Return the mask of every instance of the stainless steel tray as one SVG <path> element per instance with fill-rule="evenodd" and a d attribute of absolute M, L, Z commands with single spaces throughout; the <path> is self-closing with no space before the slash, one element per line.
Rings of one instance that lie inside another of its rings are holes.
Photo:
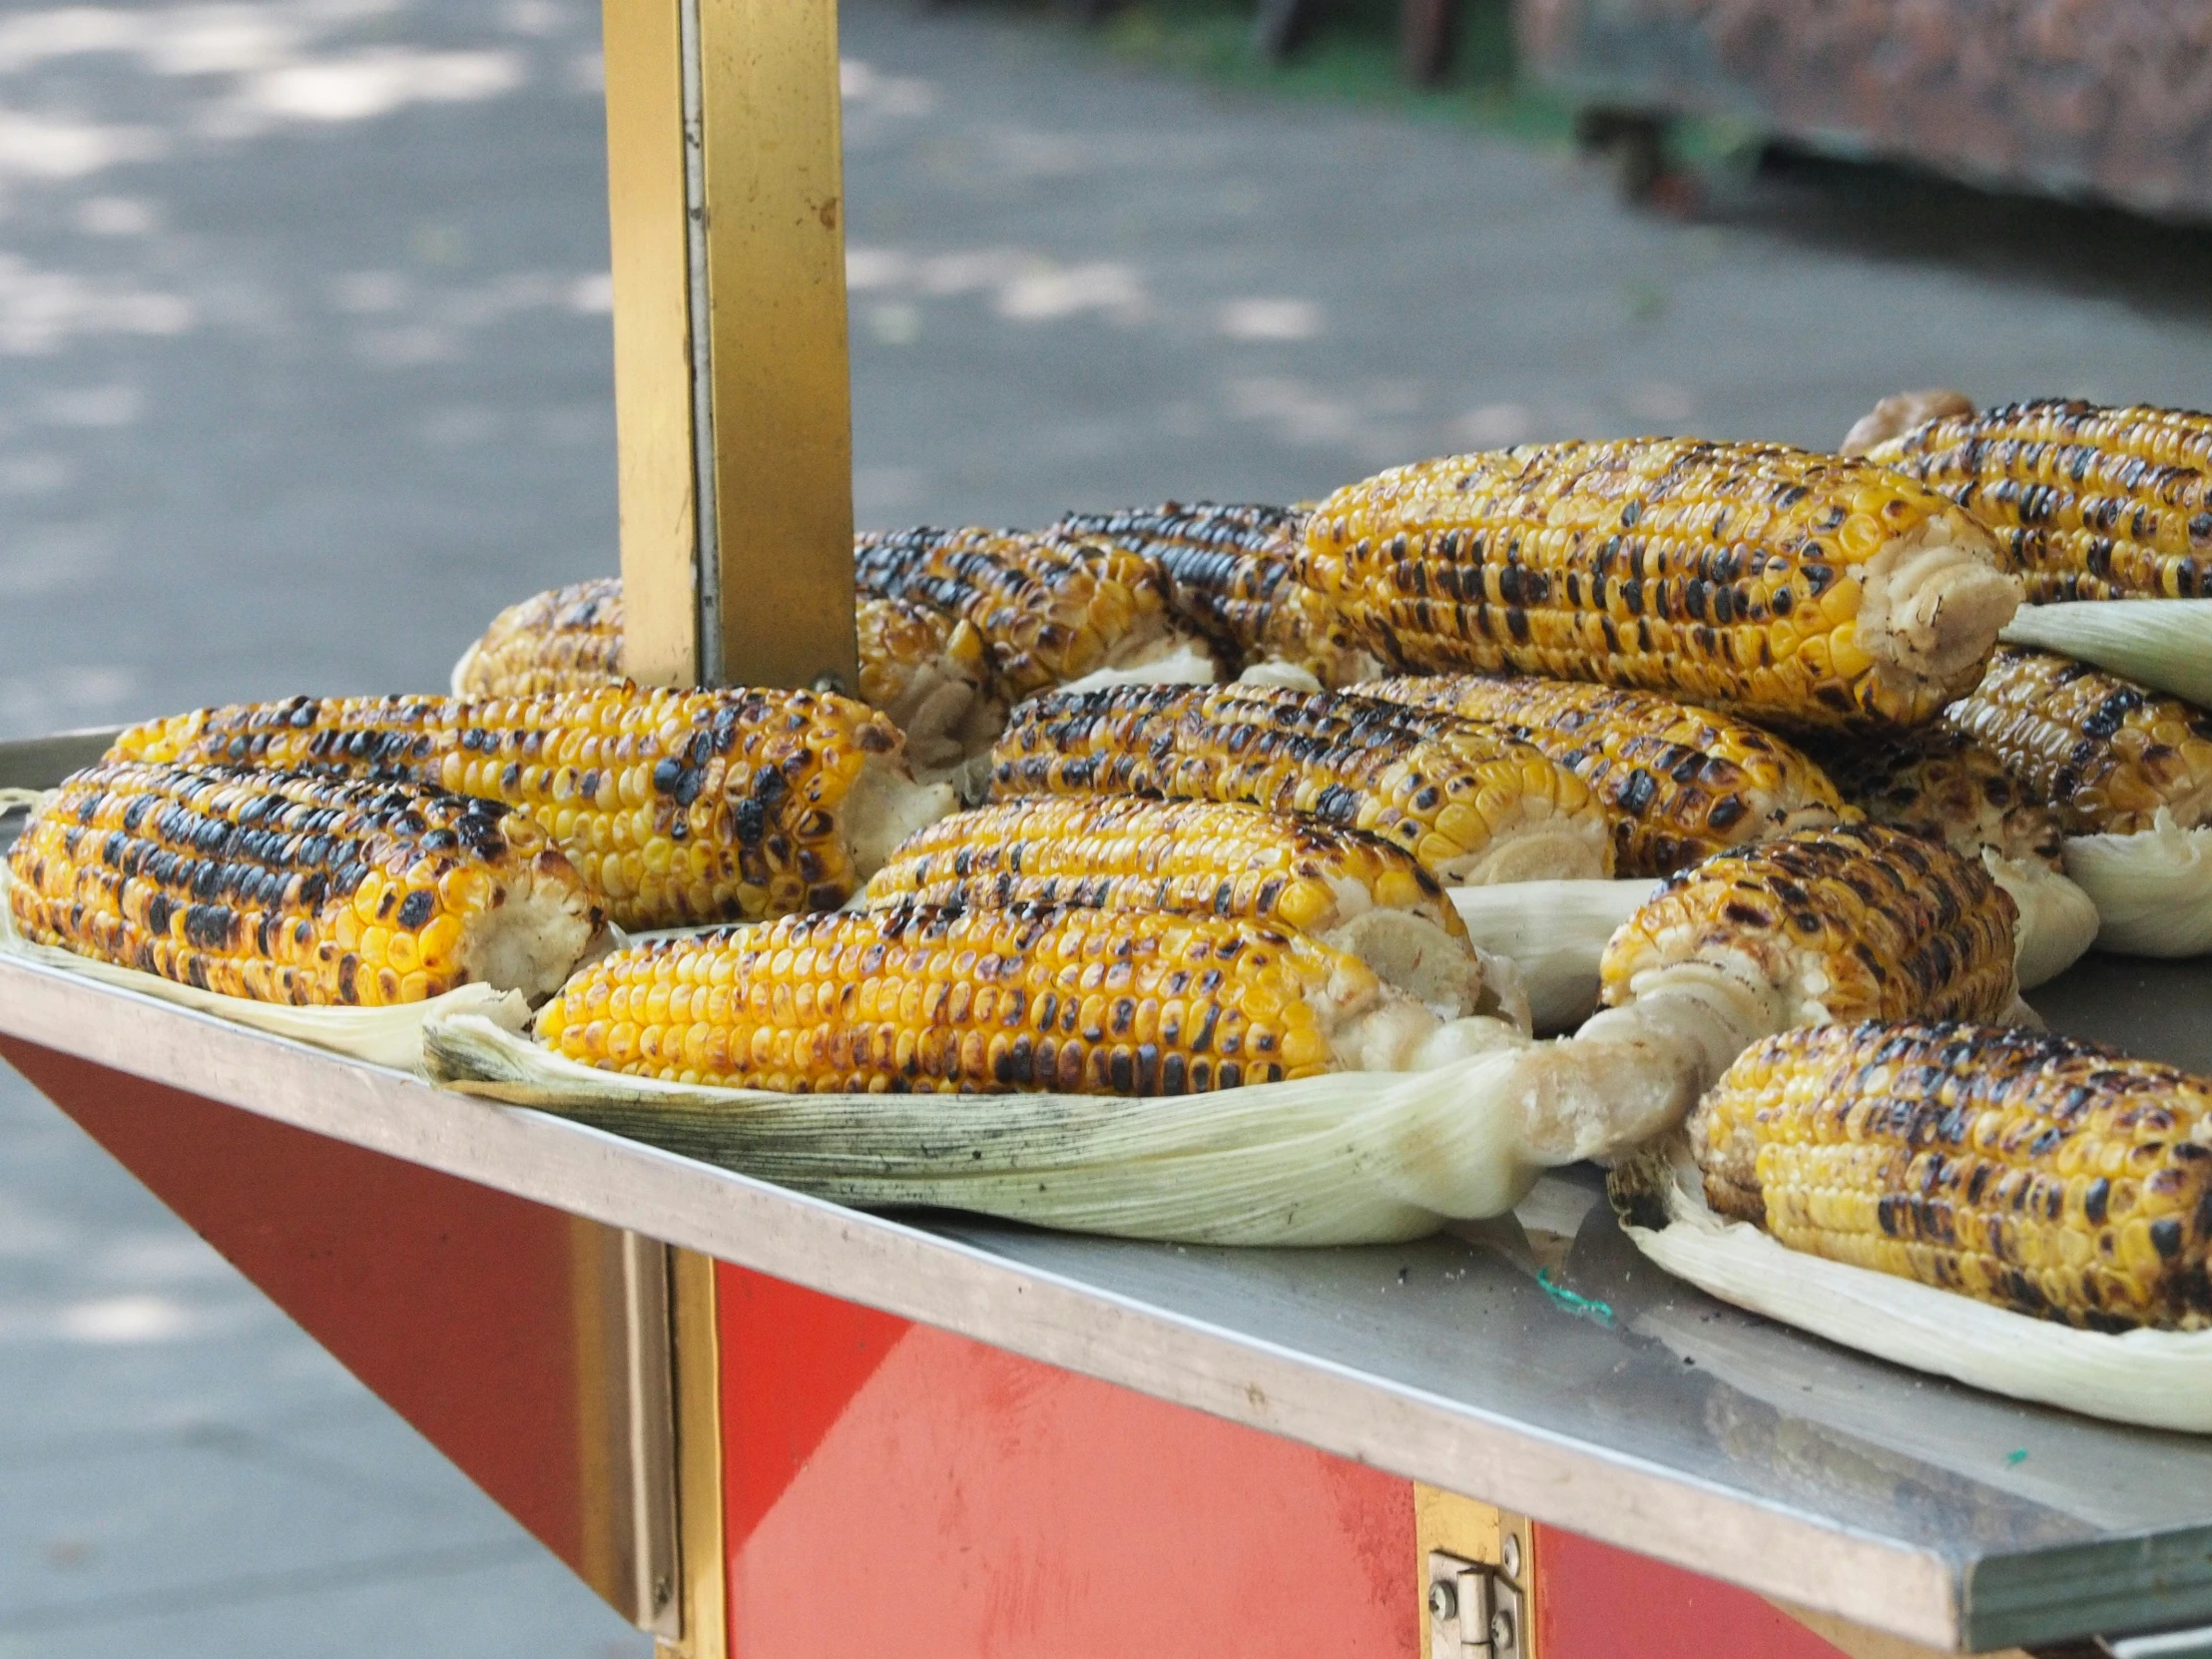
<path fill-rule="evenodd" d="M 1513 1220 L 1408 1247 L 1315 1251 L 1201 1250 L 1064 1237 L 951 1216 L 866 1216 L 532 1112 L 505 1110 L 50 969 L 0 958 L 0 1031 L 1269 1430 L 1936 1647 L 1986 1649 L 2212 1621 L 2212 1439 L 2118 1427 L 1997 1398 L 1891 1367 L 1740 1313 L 1657 1274 L 1620 1237 L 1587 1170 L 1547 1178 Z M 2091 959 L 2033 998 L 2055 1026 L 2212 1070 L 2212 966 Z M 0 781 L 30 783 L 70 746 L 0 745 Z M 1610 1316 L 1569 1306 L 1538 1281 L 1538 1270 Z"/>

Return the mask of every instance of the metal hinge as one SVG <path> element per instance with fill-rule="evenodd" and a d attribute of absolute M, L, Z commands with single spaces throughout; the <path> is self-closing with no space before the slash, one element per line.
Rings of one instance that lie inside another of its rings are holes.
<path fill-rule="evenodd" d="M 1502 1538 L 1503 1563 L 1491 1566 L 1442 1551 L 1431 1551 L 1427 1558 L 1428 1659 L 1520 1659 L 1524 1651 L 1526 1606 L 1518 1581 L 1521 1569 L 1519 1539 L 1509 1532 Z"/>

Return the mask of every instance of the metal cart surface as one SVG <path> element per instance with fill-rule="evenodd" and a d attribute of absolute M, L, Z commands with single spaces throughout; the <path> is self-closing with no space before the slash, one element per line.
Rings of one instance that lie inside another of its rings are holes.
<path fill-rule="evenodd" d="M 2212 1635 L 2129 1638 L 2212 1624 L 2212 1440 L 2117 1427 L 1920 1377 L 1739 1313 L 1659 1274 L 1629 1248 L 1586 1169 L 1547 1176 L 1514 1216 L 1408 1247 L 1299 1251 L 1195 1249 L 1067 1237 L 943 1214 L 863 1215 L 535 1112 L 501 1108 L 27 961 L 0 957 L 0 1053 L 628 1617 L 685 1659 L 788 1659 L 875 1649 L 931 1656 L 1477 1655 L 1484 1659 L 1888 1659 L 1935 1650 L 2212 1654 Z M 634 673 L 659 682 L 851 683 L 849 451 L 833 13 L 822 0 L 606 0 L 624 566 Z M 2211 968 L 2091 958 L 2035 998 L 2055 1026 L 2212 1070 Z M 101 732 L 0 746 L 0 787 L 48 786 L 105 747 Z"/>

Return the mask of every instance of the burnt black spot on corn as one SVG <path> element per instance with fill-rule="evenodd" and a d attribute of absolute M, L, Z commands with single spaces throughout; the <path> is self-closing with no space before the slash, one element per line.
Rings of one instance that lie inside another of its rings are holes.
<path fill-rule="evenodd" d="M 1649 693 L 1530 678 L 1460 675 L 1398 678 L 1361 684 L 1353 692 L 1403 705 L 1440 711 L 1501 728 L 1539 749 L 1587 783 L 1612 819 L 1618 872 L 1624 874 L 1665 874 L 1721 848 L 1851 817 L 1821 769 L 1789 744 L 1748 723 Z"/>
<path fill-rule="evenodd" d="M 1920 725 L 1972 684 L 2017 600 L 2017 584 L 1999 571 L 1987 532 L 1927 486 L 1876 465 L 1771 445 L 1643 439 L 1546 445 L 1435 460 L 1393 470 L 1339 491 L 1309 517 L 1300 571 L 1376 654 L 1406 670 L 1504 672 L 1639 688 L 1796 727 Z M 1721 584 L 1730 594 L 1725 611 L 1709 595 Z"/>
<path fill-rule="evenodd" d="M 504 803 L 537 823 L 570 859 L 613 920 L 637 928 L 737 919 L 842 904 L 868 872 L 854 847 L 855 807 L 918 788 L 905 779 L 899 734 L 886 718 L 836 695 L 736 689 L 692 692 L 649 690 L 621 683 L 593 690 L 523 699 L 368 698 L 314 699 L 207 710 L 130 730 L 111 751 L 116 758 L 401 777 Z"/>
<path fill-rule="evenodd" d="M 1450 716 L 1353 697 L 1234 685 L 1217 687 L 1139 687 L 1037 699 L 1018 707 L 994 755 L 993 799 L 1048 795 L 1244 802 L 1282 812 L 1303 813 L 1378 835 L 1407 851 L 1445 883 L 1611 872 L 1610 829 L 1583 782 L 1534 748 L 1501 732 Z"/>
<path fill-rule="evenodd" d="M 2008 566 L 2023 576 L 2031 602 L 2143 597 L 2212 597 L 2212 414 L 2146 406 L 2109 407 L 2072 399 L 2041 399 L 1932 420 L 1874 449 L 1869 456 L 1930 483 L 1993 530 Z"/>
<path fill-rule="evenodd" d="M 2016 905 L 1977 859 L 1905 831 L 1869 823 L 1800 831 L 1763 843 L 1722 851 L 1672 876 L 1610 939 L 1601 963 L 1604 1000 L 1615 1006 L 1634 1000 L 1639 976 L 1676 964 L 1744 957 L 1787 999 L 1782 1013 L 1788 1023 L 1915 1018 L 2002 1019 L 2017 995 L 2013 966 Z"/>
<path fill-rule="evenodd" d="M 1968 1025 L 1858 1024 L 1789 1031 L 1749 1048 L 1708 1093 L 1691 1118 L 1691 1136 L 1714 1209 L 1761 1226 L 1792 1248 L 1950 1290 L 2020 1312 L 2098 1330 L 2201 1328 L 2212 1321 L 2212 1082 L 2063 1036 Z"/>
<path fill-rule="evenodd" d="M 2142 687 L 2054 653 L 2005 646 L 1995 655 L 1980 686 L 1945 712 L 1945 723 L 1989 751 L 2009 774 L 2051 806 L 2070 834 L 2131 833 L 2149 830 L 2162 809 L 2185 830 L 2212 821 L 2212 711 Z"/>
<path fill-rule="evenodd" d="M 412 783 L 111 761 L 70 778 L 34 815 L 9 854 L 11 912 L 25 938 L 225 994 L 297 1005 L 415 1003 L 477 978 L 542 996 L 561 981 L 601 923 L 577 873 L 534 824 L 494 803 Z"/>

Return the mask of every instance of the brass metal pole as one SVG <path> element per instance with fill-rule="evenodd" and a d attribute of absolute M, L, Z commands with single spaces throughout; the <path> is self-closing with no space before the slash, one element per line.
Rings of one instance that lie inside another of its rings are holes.
<path fill-rule="evenodd" d="M 852 603 L 849 386 L 843 271 L 843 205 L 835 16 L 832 0 L 605 0 L 617 396 L 628 671 L 657 684 L 855 685 Z"/>

